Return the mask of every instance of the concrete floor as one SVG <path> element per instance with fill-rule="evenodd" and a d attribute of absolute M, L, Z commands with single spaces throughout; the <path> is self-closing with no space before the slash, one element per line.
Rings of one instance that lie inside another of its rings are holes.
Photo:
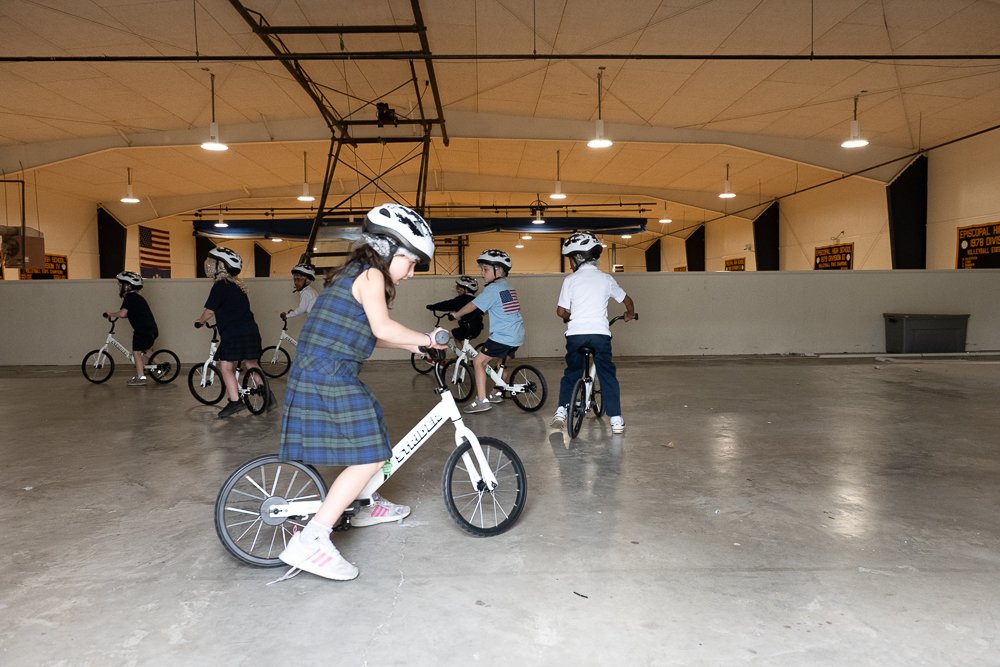
<path fill-rule="evenodd" d="M 514 444 L 529 470 L 529 503 L 517 526 L 498 538 L 474 538 L 460 531 L 445 511 L 439 481 L 451 440 L 439 434 L 384 489 L 386 496 L 414 507 L 406 522 L 353 530 L 334 539 L 362 573 L 353 583 L 329 582 L 307 574 L 267 587 L 283 570 L 243 566 L 224 551 L 213 529 L 212 508 L 220 484 L 239 462 L 277 449 L 279 414 L 221 420 L 189 395 L 183 373 L 173 385 L 128 388 L 124 369 L 106 385 L 90 385 L 75 368 L 0 369 L 0 413 L 3 417 L 2 549 L 0 557 L 0 665 L 706 665 L 1000 665 L 1000 418 L 997 411 L 1000 365 L 989 360 L 727 359 L 629 360 L 619 362 L 628 432 L 612 437 L 606 422 L 589 422 L 574 442 L 546 428 L 561 370 L 558 359 L 536 361 L 549 380 L 550 402 L 538 413 L 524 413 L 511 403 L 469 419 L 476 431 Z M 430 378 L 415 375 L 406 362 L 377 362 L 364 375 L 383 401 L 394 437 L 402 435 L 433 401 Z"/>

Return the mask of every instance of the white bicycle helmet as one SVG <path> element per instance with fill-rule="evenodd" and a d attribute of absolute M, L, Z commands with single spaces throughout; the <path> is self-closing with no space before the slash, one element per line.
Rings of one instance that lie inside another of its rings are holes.
<path fill-rule="evenodd" d="M 314 267 L 309 264 L 301 263 L 294 266 L 291 270 L 291 274 L 294 276 L 301 276 L 311 282 L 315 280 L 316 276 Z"/>
<path fill-rule="evenodd" d="M 424 218 L 410 208 L 398 204 L 386 203 L 371 209 L 366 215 L 362 228 L 364 233 L 375 236 L 388 237 L 392 246 L 388 255 L 389 260 L 402 250 L 415 257 L 422 263 L 429 262 L 434 254 L 434 241 L 431 228 Z"/>
<path fill-rule="evenodd" d="M 497 249 L 487 249 L 477 257 L 477 264 L 484 264 L 496 267 L 503 267 L 508 274 L 512 267 L 512 262 L 510 256 L 504 251 Z"/>
<path fill-rule="evenodd" d="M 226 267 L 227 272 L 233 276 L 238 275 L 242 269 L 242 259 L 238 253 L 226 247 L 215 247 L 208 252 L 208 256 L 222 262 Z"/>
<path fill-rule="evenodd" d="M 137 290 L 141 289 L 143 285 L 143 279 L 139 274 L 129 271 L 124 271 L 117 274 L 116 278 L 118 282 L 132 287 Z"/>
<path fill-rule="evenodd" d="M 478 282 L 474 277 L 468 276 L 461 276 L 456 281 L 456 286 L 460 287 L 466 290 L 468 293 L 473 294 L 478 290 Z"/>
<path fill-rule="evenodd" d="M 561 254 L 570 258 L 574 271 L 581 265 L 589 261 L 594 261 L 600 258 L 603 250 L 603 246 L 597 237 L 593 234 L 589 232 L 576 232 L 563 242 L 561 250 Z"/>

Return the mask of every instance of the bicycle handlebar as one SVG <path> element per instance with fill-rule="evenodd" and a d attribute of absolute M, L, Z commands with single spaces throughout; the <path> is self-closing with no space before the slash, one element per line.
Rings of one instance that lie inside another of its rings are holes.
<path fill-rule="evenodd" d="M 196 329 L 204 327 L 210 328 L 214 330 L 217 325 L 213 323 L 207 323 L 209 322 L 203 323 L 195 320 L 194 325 Z"/>
<path fill-rule="evenodd" d="M 616 322 L 625 318 L 624 314 L 616 316 L 609 321 L 609 326 L 613 325 Z M 639 317 L 638 313 L 633 313 L 633 319 L 638 321 Z"/>

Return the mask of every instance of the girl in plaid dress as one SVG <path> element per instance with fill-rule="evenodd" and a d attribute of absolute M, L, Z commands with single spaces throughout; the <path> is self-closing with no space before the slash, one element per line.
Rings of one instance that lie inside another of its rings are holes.
<path fill-rule="evenodd" d="M 302 331 L 285 394 L 280 457 L 317 465 L 347 466 L 334 481 L 320 509 L 302 531 L 295 533 L 279 556 L 286 564 L 333 580 L 355 579 L 359 570 L 343 558 L 329 539 L 333 526 L 391 454 L 391 445 L 381 407 L 368 387 L 357 378 L 362 364 L 378 345 L 418 352 L 420 346 L 443 349 L 448 346 L 433 343 L 434 332 L 422 334 L 390 319 L 388 308 L 399 283 L 412 276 L 416 262 L 429 262 L 435 249 L 430 228 L 419 214 L 401 205 L 385 204 L 367 212 L 361 240 L 344 265 L 335 271 L 330 284 L 319 296 Z M 409 514 L 409 509 L 376 496 L 352 521 L 353 525 L 372 525 L 386 521 L 398 521 Z"/>

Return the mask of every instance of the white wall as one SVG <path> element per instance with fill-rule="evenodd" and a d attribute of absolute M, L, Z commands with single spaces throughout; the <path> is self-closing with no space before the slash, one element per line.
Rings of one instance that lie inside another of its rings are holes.
<path fill-rule="evenodd" d="M 1000 351 L 1000 313 L 994 302 L 1000 270 L 969 271 L 823 271 L 785 272 L 625 273 L 616 276 L 635 301 L 641 320 L 615 329 L 615 353 L 626 356 L 827 353 L 875 353 L 885 351 L 883 312 L 970 314 L 967 345 L 968 351 Z M 0 283 L 0 365 L 73 365 L 104 341 L 107 325 L 99 313 L 119 306 L 115 281 L 16 281 Z M 207 350 L 208 334 L 191 326 L 201 310 L 210 287 L 208 280 L 148 281 L 144 293 L 153 309 L 162 333 L 156 345 L 173 349 L 186 363 L 198 360 Z M 512 274 L 512 281 L 520 294 L 528 333 L 522 356 L 562 356 L 564 327 L 553 312 L 563 276 Z M 391 313 L 400 321 L 422 331 L 434 324 L 424 305 L 452 295 L 452 277 L 418 277 L 403 283 Z M 288 279 L 249 279 L 251 301 L 266 346 L 276 340 L 281 326 L 276 313 L 297 304 Z M 379 351 L 376 358 L 405 358 L 403 352 Z M 130 344 L 131 329 L 123 322 L 120 341 Z"/>

